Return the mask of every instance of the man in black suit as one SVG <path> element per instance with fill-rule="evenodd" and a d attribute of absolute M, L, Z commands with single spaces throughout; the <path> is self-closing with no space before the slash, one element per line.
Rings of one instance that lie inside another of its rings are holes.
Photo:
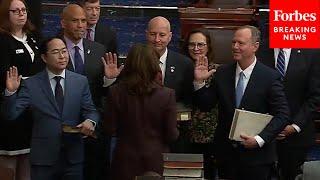
<path fill-rule="evenodd" d="M 167 47 L 171 40 L 172 36 L 171 27 L 170 22 L 166 18 L 159 16 L 153 18 L 149 21 L 148 26 L 146 32 L 146 38 L 148 43 L 155 48 L 160 55 L 160 62 L 159 64 L 161 69 L 164 86 L 168 87 L 175 90 L 176 100 L 179 104 L 180 103 L 187 105 L 192 105 L 193 79 L 193 62 L 187 57 L 183 55 L 168 49 Z M 184 130 L 189 124 L 179 123 L 179 128 L 180 134 L 179 138 L 176 142 L 171 145 L 171 152 L 182 153 L 187 153 L 188 151 L 189 142 L 185 135 Z"/>
<path fill-rule="evenodd" d="M 88 78 L 90 89 L 94 103 L 101 114 L 103 110 L 102 106 L 102 102 L 105 89 L 103 88 L 105 71 L 108 78 L 113 78 L 108 76 L 110 72 L 109 66 L 104 67 L 101 59 L 105 54 L 105 48 L 102 44 L 83 38 L 86 31 L 87 24 L 85 11 L 79 5 L 73 4 L 68 4 L 63 10 L 61 18 L 61 23 L 63 31 L 63 35 L 70 55 L 70 60 L 67 68 L 72 71 L 85 75 Z M 84 174 L 84 180 L 101 179 L 105 179 L 106 168 L 109 164 L 108 155 L 108 148 L 106 136 L 103 133 L 101 124 L 98 124 L 96 131 L 97 135 L 97 139 L 87 138 L 85 141 L 85 151 Z"/>
<path fill-rule="evenodd" d="M 100 21 L 99 22 L 100 14 L 100 0 L 82 0 L 80 4 L 84 9 L 86 13 L 87 17 L 87 30 L 85 36 L 89 40 L 98 42 L 104 45 L 106 49 L 106 52 L 116 53 L 117 52 L 117 48 L 116 33 L 114 30 L 109 27 L 105 25 Z"/>
<path fill-rule="evenodd" d="M 195 72 L 195 103 L 203 110 L 211 110 L 218 102 L 218 125 L 215 133 L 216 153 L 218 168 L 218 173 L 220 178 L 248 180 L 263 180 L 268 179 L 271 168 L 276 159 L 274 138 L 278 135 L 288 122 L 289 111 L 286 99 L 280 79 L 280 75 L 275 71 L 256 60 L 255 53 L 259 47 L 260 31 L 256 28 L 252 26 L 242 26 L 235 33 L 232 42 L 233 59 L 237 62 L 219 67 L 215 73 L 214 78 L 210 87 L 204 86 L 204 82 L 215 70 L 208 71 L 208 60 L 204 57 L 196 61 Z M 260 133 L 253 137 L 241 134 L 242 142 L 231 141 L 228 137 L 232 121 L 235 108 L 261 113 L 268 113 L 274 116 L 270 122 Z"/>
<path fill-rule="evenodd" d="M 282 48 L 270 49 L 266 43 L 258 54 L 260 56 L 259 60 L 269 66 L 276 69 L 281 73 L 283 73 L 283 81 L 285 93 L 287 97 L 291 114 L 288 124 L 279 135 L 277 143 L 278 163 L 279 161 L 280 174 L 284 180 L 294 180 L 298 174 L 302 173 L 300 168 L 306 158 L 308 151 L 315 141 L 315 136 L 314 123 L 312 119 L 312 114 L 316 111 L 319 106 L 320 100 L 320 63 L 319 50 L 309 49 L 294 49 Z"/>
<path fill-rule="evenodd" d="M 160 55 L 160 66 L 164 80 L 164 85 L 175 90 L 177 103 L 180 102 L 186 104 L 191 104 L 192 95 L 193 87 L 193 64 L 191 60 L 185 56 L 166 48 L 171 40 L 172 34 L 171 30 L 170 23 L 166 18 L 159 16 L 153 18 L 149 21 L 148 26 L 146 32 L 146 36 L 148 43 L 154 47 L 158 51 Z"/>

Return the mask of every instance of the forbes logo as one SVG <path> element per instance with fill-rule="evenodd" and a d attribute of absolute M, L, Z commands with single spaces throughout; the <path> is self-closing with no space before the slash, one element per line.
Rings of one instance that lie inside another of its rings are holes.
<path fill-rule="evenodd" d="M 315 21 L 317 20 L 316 15 L 316 13 L 301 13 L 297 10 L 293 10 L 295 11 L 291 13 L 285 13 L 281 10 L 273 10 L 274 12 L 274 21 L 307 21 Z"/>

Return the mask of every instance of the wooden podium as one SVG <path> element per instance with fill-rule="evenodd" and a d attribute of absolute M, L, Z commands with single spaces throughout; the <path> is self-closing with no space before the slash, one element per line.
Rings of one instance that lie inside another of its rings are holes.
<path fill-rule="evenodd" d="M 12 169 L 0 166 L 0 180 L 14 180 L 14 171 Z"/>

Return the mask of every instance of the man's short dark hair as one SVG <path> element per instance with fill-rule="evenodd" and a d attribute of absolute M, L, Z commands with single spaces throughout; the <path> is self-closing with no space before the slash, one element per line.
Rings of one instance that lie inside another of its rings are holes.
<path fill-rule="evenodd" d="M 90 3 L 95 3 L 101 0 L 79 0 L 78 3 L 79 5 L 84 6 L 86 2 L 87 4 L 87 2 Z"/>
<path fill-rule="evenodd" d="M 46 54 L 48 51 L 48 45 L 51 41 L 55 39 L 59 39 L 65 43 L 66 42 L 62 39 L 58 37 L 54 36 L 55 37 L 49 37 L 44 40 L 41 42 L 39 50 L 41 55 L 44 54 Z"/>

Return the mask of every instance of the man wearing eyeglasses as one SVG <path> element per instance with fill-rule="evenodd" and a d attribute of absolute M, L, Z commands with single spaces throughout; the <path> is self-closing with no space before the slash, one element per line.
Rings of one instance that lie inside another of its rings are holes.
<path fill-rule="evenodd" d="M 31 180 L 83 180 L 83 175 L 84 147 L 83 136 L 92 136 L 96 125 L 99 119 L 99 115 L 93 103 L 87 78 L 76 73 L 66 70 L 69 59 L 68 51 L 65 44 L 61 39 L 55 38 L 51 38 L 44 41 L 40 48 L 41 57 L 46 64 L 46 69 L 24 81 L 20 86 L 21 78 L 16 67 L 12 67 L 7 71 L 6 88 L 4 102 L 2 109 L 8 120 L 13 120 L 27 109 L 31 110 L 34 117 L 31 144 L 31 154 L 30 158 L 31 166 Z M 64 130 L 64 126 L 72 127 L 72 130 Z"/>

